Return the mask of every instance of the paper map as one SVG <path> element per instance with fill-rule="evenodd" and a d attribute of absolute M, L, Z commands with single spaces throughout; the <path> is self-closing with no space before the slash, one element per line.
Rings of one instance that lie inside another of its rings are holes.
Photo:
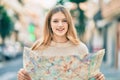
<path fill-rule="evenodd" d="M 26 47 L 24 48 L 23 59 L 23 66 L 25 69 L 30 75 L 32 79 L 33 80 L 88 80 L 93 76 L 98 73 L 101 65 L 104 54 L 104 49 L 99 51 L 95 53 L 88 54 L 84 59 L 81 59 L 79 55 L 75 55 L 61 56 L 41 56 L 35 55 L 38 53 L 34 51 L 32 51 L 28 48 Z"/>

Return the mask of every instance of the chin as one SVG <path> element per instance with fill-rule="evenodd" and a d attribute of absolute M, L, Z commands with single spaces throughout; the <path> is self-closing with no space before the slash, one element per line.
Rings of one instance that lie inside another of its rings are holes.
<path fill-rule="evenodd" d="M 64 34 L 57 34 L 57 36 L 58 36 L 62 37 L 66 35 Z"/>

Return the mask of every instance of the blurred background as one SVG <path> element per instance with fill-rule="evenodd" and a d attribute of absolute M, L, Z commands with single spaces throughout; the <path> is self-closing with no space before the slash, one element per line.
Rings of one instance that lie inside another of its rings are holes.
<path fill-rule="evenodd" d="M 101 72 L 105 75 L 106 79 L 107 80 L 120 80 L 120 4 L 120 0 L 0 0 L 0 79 L 3 80 L 17 80 L 17 73 L 20 68 L 22 68 L 22 61 L 23 47 L 25 46 L 30 47 L 35 41 L 41 37 L 42 33 L 43 25 L 45 17 L 46 14 L 48 10 L 56 5 L 61 4 L 68 8 L 70 11 L 72 15 L 76 30 L 81 41 L 82 41 L 86 44 L 89 49 L 90 53 L 92 53 L 104 48 L 105 49 L 105 53 L 102 64 L 101 68 Z"/>

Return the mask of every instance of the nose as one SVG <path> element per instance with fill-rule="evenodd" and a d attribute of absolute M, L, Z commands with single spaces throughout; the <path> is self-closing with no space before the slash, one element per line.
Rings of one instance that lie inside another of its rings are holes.
<path fill-rule="evenodd" d="M 62 24 L 61 20 L 58 24 L 59 27 L 63 26 L 63 22 Z"/>

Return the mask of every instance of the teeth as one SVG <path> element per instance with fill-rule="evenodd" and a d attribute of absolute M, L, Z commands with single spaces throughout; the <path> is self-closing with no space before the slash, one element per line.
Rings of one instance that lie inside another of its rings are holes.
<path fill-rule="evenodd" d="M 62 30 L 57 30 L 60 31 L 64 31 Z"/>
<path fill-rule="evenodd" d="M 65 29 L 56 29 L 59 31 L 63 31 Z"/>

